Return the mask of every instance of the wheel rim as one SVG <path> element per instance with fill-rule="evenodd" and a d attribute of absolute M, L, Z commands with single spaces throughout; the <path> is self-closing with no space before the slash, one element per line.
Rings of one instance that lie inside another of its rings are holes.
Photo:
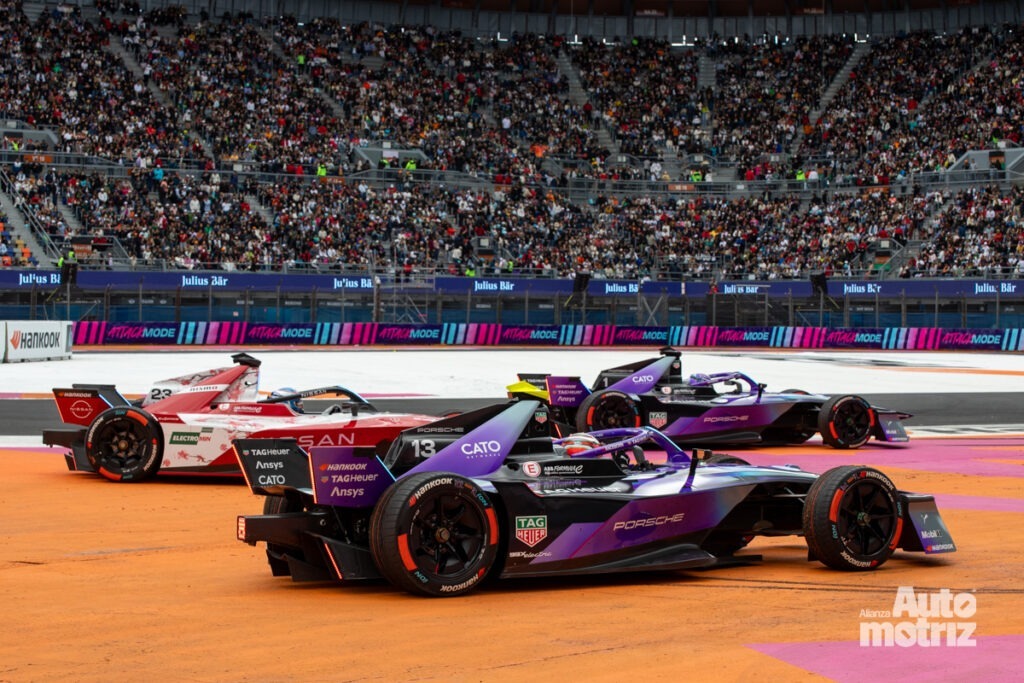
<path fill-rule="evenodd" d="M 838 407 L 834 414 L 833 423 L 837 438 L 842 442 L 848 444 L 858 443 L 865 440 L 870 431 L 871 425 L 871 416 L 870 409 L 859 401 L 848 401 Z"/>
<path fill-rule="evenodd" d="M 883 552 L 890 544 L 898 522 L 898 516 L 894 500 L 886 490 L 873 481 L 867 480 L 858 482 L 842 493 L 837 520 L 839 537 L 846 549 L 857 556 L 870 557 Z"/>
<path fill-rule="evenodd" d="M 599 402 L 593 409 L 592 427 L 596 429 L 604 429 L 636 426 L 636 413 L 627 401 L 618 397 L 613 397 Z"/>
<path fill-rule="evenodd" d="M 118 472 L 139 464 L 144 460 L 149 442 L 141 425 L 132 420 L 116 420 L 103 427 L 95 440 L 99 445 L 99 462 L 105 469 Z"/>
<path fill-rule="evenodd" d="M 476 571 L 479 558 L 486 544 L 488 524 L 485 516 L 472 499 L 460 494 L 454 495 L 449 493 L 435 495 L 419 502 L 420 509 L 413 521 L 408 540 L 410 554 L 421 570 L 440 577 L 451 577 Z"/>

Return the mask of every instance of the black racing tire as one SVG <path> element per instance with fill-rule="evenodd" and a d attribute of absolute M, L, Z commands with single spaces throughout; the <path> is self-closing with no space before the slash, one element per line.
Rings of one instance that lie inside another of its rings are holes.
<path fill-rule="evenodd" d="M 877 422 L 877 418 L 869 403 L 858 395 L 843 395 L 830 398 L 821 406 L 818 418 L 818 427 L 825 444 L 835 449 L 853 449 L 860 448 L 869 440 Z"/>
<path fill-rule="evenodd" d="M 139 482 L 153 477 L 161 466 L 163 447 L 162 429 L 154 417 L 147 412 L 135 407 L 120 406 L 104 411 L 94 420 L 87 431 L 85 452 L 91 468 L 105 478 L 117 482 Z"/>
<path fill-rule="evenodd" d="M 703 465 L 727 464 L 746 465 L 750 465 L 749 462 L 739 457 L 724 453 L 713 453 L 712 455 L 702 461 Z"/>
<path fill-rule="evenodd" d="M 270 515 L 297 511 L 289 504 L 288 500 L 285 496 L 277 495 L 266 495 L 264 499 L 263 515 Z"/>
<path fill-rule="evenodd" d="M 268 542 L 266 550 L 267 560 L 272 572 L 276 576 L 285 576 L 289 574 L 288 562 L 285 556 L 290 555 L 300 560 L 305 560 L 304 554 L 300 549 Z M 264 497 L 263 515 L 272 515 L 296 512 L 301 512 L 303 509 L 302 505 L 282 495 L 268 495 Z"/>
<path fill-rule="evenodd" d="M 496 511 L 486 493 L 470 480 L 452 473 L 424 472 L 401 478 L 389 487 L 375 507 L 370 520 L 370 542 L 372 555 L 381 574 L 395 586 L 414 594 L 433 597 L 445 597 L 462 595 L 478 587 L 494 567 L 498 556 L 500 533 Z"/>
<path fill-rule="evenodd" d="M 629 395 L 616 391 L 605 391 L 591 394 L 582 402 L 577 412 L 575 421 L 577 431 L 581 432 L 624 427 L 641 427 L 641 419 L 640 412 L 636 403 Z"/>
<path fill-rule="evenodd" d="M 814 481 L 806 496 L 802 519 L 805 538 L 811 555 L 828 567 L 849 571 L 863 571 L 875 569 L 885 563 L 895 550 L 902 531 L 902 510 L 897 488 L 887 476 L 873 468 L 858 466 L 840 466 L 827 471 Z"/>
<path fill-rule="evenodd" d="M 808 395 L 811 393 L 805 390 L 793 388 L 787 388 L 778 393 L 785 394 Z"/>

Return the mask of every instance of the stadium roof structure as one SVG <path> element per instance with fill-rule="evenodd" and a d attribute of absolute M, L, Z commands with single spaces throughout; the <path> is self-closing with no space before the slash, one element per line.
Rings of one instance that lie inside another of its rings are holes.
<path fill-rule="evenodd" d="M 1020 6 L 1020 1 L 986 0 L 377 0 L 380 5 L 399 5 L 405 8 L 433 6 L 450 9 L 506 13 L 552 14 L 557 16 L 638 17 L 726 17 L 843 14 L 901 13 L 981 5 L 1009 4 Z"/>
<path fill-rule="evenodd" d="M 1024 20 L 1024 0 L 142 0 L 143 8 L 175 4 L 195 13 L 201 11 L 216 15 L 246 11 L 258 16 L 289 15 L 303 21 L 319 17 L 336 18 L 344 22 L 369 21 L 385 25 L 428 26 L 484 37 L 503 37 L 516 33 L 592 37 L 608 40 L 646 37 L 670 40 L 674 44 L 689 44 L 691 40 L 749 36 L 851 35 L 857 39 L 915 31 L 949 32 L 968 26 L 1019 24 Z"/>

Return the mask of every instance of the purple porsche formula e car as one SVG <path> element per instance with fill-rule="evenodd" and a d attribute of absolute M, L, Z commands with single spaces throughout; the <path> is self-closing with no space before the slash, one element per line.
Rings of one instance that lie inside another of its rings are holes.
<path fill-rule="evenodd" d="M 818 432 L 827 446 L 841 449 L 860 448 L 872 437 L 885 442 L 905 442 L 910 440 L 901 422 L 912 414 L 881 408 L 856 395 L 826 396 L 793 389 L 773 393 L 741 372 L 681 375 L 680 352 L 665 346 L 658 357 L 601 371 L 591 390 L 578 377 L 519 373 L 519 382 L 508 387 L 509 396 L 540 399 L 551 407 L 553 416 L 563 433 L 620 427 L 653 426 L 682 446 L 769 444 L 779 445 L 803 443 Z"/>
<path fill-rule="evenodd" d="M 430 596 L 460 595 L 477 587 L 486 579 L 685 569 L 715 565 L 759 536 L 803 535 L 812 558 L 839 570 L 871 570 L 885 563 L 896 549 L 942 554 L 956 549 L 931 496 L 899 491 L 888 477 L 876 469 L 858 466 L 836 467 L 819 476 L 793 467 L 756 467 L 730 456 L 696 451 L 692 457 L 651 427 L 618 428 L 563 439 L 550 437 L 546 408 L 536 400 L 519 400 L 403 431 L 382 461 L 371 452 L 349 447 L 315 447 L 306 452 L 289 439 L 246 439 L 235 441 L 235 451 L 251 490 L 266 497 L 263 514 L 238 517 L 237 538 L 252 545 L 265 541 L 272 573 L 302 580 L 356 581 L 383 578 L 412 593 Z M 642 447 L 651 440 L 665 452 L 664 461 Z M 757 555 L 743 555 L 725 561 L 757 561 Z"/>

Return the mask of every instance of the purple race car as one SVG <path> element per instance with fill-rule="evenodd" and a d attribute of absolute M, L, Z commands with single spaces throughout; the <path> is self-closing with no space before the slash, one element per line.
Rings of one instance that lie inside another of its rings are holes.
<path fill-rule="evenodd" d="M 248 543 L 266 542 L 272 573 L 297 580 L 355 581 L 382 578 L 414 594 L 451 597 L 475 589 L 487 578 L 531 577 L 697 568 L 723 562 L 757 562 L 758 555 L 729 556 L 759 536 L 803 535 L 811 558 L 839 570 L 874 570 L 898 549 L 930 553 L 954 552 L 956 548 L 931 496 L 899 491 L 888 477 L 874 468 L 855 466 L 836 467 L 819 476 L 791 466 L 758 468 L 734 457 L 700 452 L 691 457 L 652 427 L 630 427 L 552 440 L 546 408 L 538 401 L 524 400 L 486 408 L 404 431 L 382 461 L 370 451 L 349 447 L 315 447 L 306 452 L 288 439 L 247 439 L 235 441 L 236 453 L 251 490 L 266 497 L 264 514 L 238 517 L 237 538 Z M 666 455 L 656 463 L 647 458 L 643 445 L 652 440 Z"/>
<path fill-rule="evenodd" d="M 825 396 L 794 389 L 777 392 L 765 392 L 765 387 L 739 371 L 681 376 L 680 352 L 665 346 L 659 357 L 601 371 L 592 389 L 585 386 L 578 377 L 519 373 L 519 382 L 508 387 L 509 397 L 541 399 L 549 405 L 562 433 L 647 425 L 654 427 L 681 445 L 692 446 L 769 444 L 778 445 L 803 443 L 818 432 L 827 446 L 841 449 L 860 448 L 872 437 L 885 442 L 905 442 L 910 440 L 901 422 L 912 414 L 874 406 L 858 395 Z"/>

